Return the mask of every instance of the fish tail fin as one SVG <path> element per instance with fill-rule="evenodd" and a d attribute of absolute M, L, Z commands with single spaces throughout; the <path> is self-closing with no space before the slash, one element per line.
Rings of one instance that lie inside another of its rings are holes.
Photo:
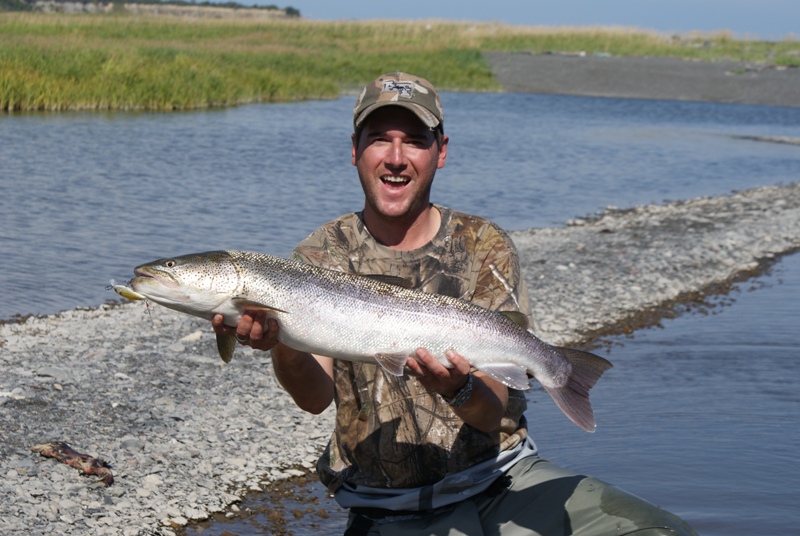
<path fill-rule="evenodd" d="M 588 432 L 595 432 L 596 425 L 589 397 L 589 392 L 605 371 L 611 368 L 612 364 L 606 359 L 584 351 L 566 348 L 554 348 L 554 350 L 565 357 L 571 365 L 572 369 L 566 384 L 560 387 L 544 387 L 558 406 L 571 421 L 581 428 Z"/>

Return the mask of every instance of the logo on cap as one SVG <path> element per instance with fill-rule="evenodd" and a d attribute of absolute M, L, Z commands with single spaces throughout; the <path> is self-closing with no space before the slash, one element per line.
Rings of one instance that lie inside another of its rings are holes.
<path fill-rule="evenodd" d="M 384 80 L 382 84 L 382 92 L 397 92 L 399 97 L 411 99 L 413 98 L 415 84 L 412 82 L 401 82 L 394 80 Z"/>

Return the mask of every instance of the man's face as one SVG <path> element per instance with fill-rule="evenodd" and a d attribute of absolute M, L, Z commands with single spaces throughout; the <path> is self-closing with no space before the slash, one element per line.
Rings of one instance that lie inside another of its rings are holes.
<path fill-rule="evenodd" d="M 383 219 L 398 220 L 412 220 L 429 206 L 431 186 L 436 170 L 444 166 L 447 152 L 447 137 L 443 138 L 441 144 L 436 143 L 434 134 L 410 111 L 398 106 L 385 106 L 369 115 L 358 139 L 353 138 L 352 162 L 356 167 L 366 198 L 365 211 Z"/>

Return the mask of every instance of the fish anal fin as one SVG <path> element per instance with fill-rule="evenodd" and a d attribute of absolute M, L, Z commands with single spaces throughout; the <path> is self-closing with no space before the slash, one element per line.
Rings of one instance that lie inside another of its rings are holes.
<path fill-rule="evenodd" d="M 216 339 L 218 352 L 220 356 L 225 363 L 229 363 L 231 361 L 237 342 L 234 335 L 221 334 L 217 334 Z"/>
<path fill-rule="evenodd" d="M 518 390 L 526 390 L 530 388 L 529 380 L 526 369 L 517 364 L 507 363 L 491 363 L 479 368 L 480 371 L 510 388 Z"/>
<path fill-rule="evenodd" d="M 401 376 L 404 372 L 404 368 L 409 356 L 407 354 L 399 353 L 390 354 L 384 353 L 379 353 L 374 356 L 376 361 L 382 369 L 395 376 Z"/>
<path fill-rule="evenodd" d="M 530 326 L 529 319 L 527 315 L 521 312 L 517 311 L 499 311 L 499 313 L 508 318 L 513 322 L 523 329 L 528 330 Z"/>
<path fill-rule="evenodd" d="M 612 364 L 605 359 L 585 351 L 566 348 L 552 347 L 554 351 L 558 352 L 569 361 L 572 369 L 569 378 L 563 386 L 559 387 L 545 385 L 544 387 L 558 406 L 573 423 L 588 432 L 595 432 L 596 425 L 589 396 L 589 391 L 595 384 L 606 370 L 612 368 Z"/>
<path fill-rule="evenodd" d="M 230 299 L 236 306 L 240 307 L 245 310 L 263 310 L 269 312 L 273 312 L 288 313 L 286 311 L 273 307 L 242 297 L 234 297 Z"/>

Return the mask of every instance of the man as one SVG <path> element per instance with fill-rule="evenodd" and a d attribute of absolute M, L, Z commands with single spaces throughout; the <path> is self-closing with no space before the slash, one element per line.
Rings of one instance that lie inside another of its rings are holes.
<path fill-rule="evenodd" d="M 336 429 L 317 466 L 320 479 L 351 512 L 346 534 L 648 534 L 695 534 L 677 517 L 596 479 L 570 473 L 539 458 L 527 431 L 524 395 L 469 367 L 468 362 L 454 351 L 446 355 L 453 366 L 447 369 L 422 347 L 407 362 L 407 374 L 401 377 L 388 375 L 375 365 L 338 360 L 296 351 L 278 342 L 279 324 L 257 312 L 246 314 L 236 328 L 223 326 L 220 315 L 212 321 L 216 333 L 235 334 L 240 343 L 271 352 L 276 378 L 302 409 L 317 414 L 336 402 Z M 454 296 L 496 311 L 512 310 L 530 314 L 528 298 L 514 245 L 504 231 L 487 220 L 430 203 L 431 187 L 436 171 L 445 165 L 449 140 L 443 130 L 443 113 L 438 93 L 427 80 L 401 72 L 383 75 L 364 88 L 355 106 L 351 156 L 365 194 L 364 211 L 343 216 L 319 228 L 296 248 L 293 258 L 332 269 L 363 274 L 382 274 L 403 278 L 422 291 Z"/>

